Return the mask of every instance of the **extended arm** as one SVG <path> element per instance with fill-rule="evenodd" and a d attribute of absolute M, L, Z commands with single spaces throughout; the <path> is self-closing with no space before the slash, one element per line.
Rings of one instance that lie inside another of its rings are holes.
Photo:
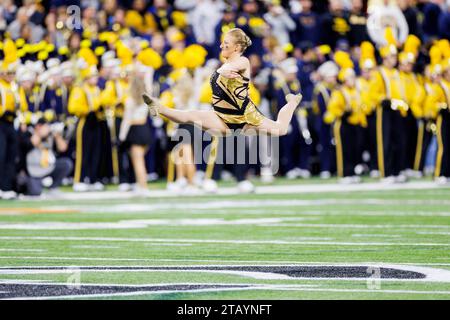
<path fill-rule="evenodd" d="M 221 75 L 226 78 L 237 78 L 242 76 L 241 74 L 251 67 L 248 59 L 244 57 L 240 57 L 234 61 L 225 63 L 216 71 Z"/>

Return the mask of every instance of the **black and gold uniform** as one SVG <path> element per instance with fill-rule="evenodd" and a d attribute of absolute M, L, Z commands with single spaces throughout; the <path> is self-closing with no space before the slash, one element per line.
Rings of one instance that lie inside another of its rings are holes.
<path fill-rule="evenodd" d="M 423 104 L 426 94 L 421 77 L 412 72 L 405 72 L 401 71 L 400 76 L 402 83 L 403 93 L 405 100 L 409 107 L 407 115 L 405 119 L 406 139 L 406 148 L 405 152 L 406 156 L 406 168 L 409 169 L 419 170 L 419 165 L 421 161 L 422 147 L 422 143 L 424 132 L 423 109 Z"/>
<path fill-rule="evenodd" d="M 8 70 L 2 70 L 2 78 L 0 78 L 0 190 L 4 192 L 13 191 L 16 169 L 15 163 L 18 152 L 18 134 L 14 127 L 14 121 L 19 110 L 23 112 L 28 110 L 27 102 L 23 88 L 17 86 L 17 84 L 10 80 L 8 75 L 14 71 Z"/>
<path fill-rule="evenodd" d="M 340 178 L 355 176 L 354 168 L 358 164 L 359 158 L 358 137 L 360 133 L 358 129 L 361 127 L 367 127 L 367 120 L 362 108 L 362 102 L 360 93 L 356 88 L 343 85 L 340 89 L 333 91 L 331 97 L 330 101 L 327 107 L 327 113 L 324 120 L 328 123 L 334 122 L 333 126 L 333 130 L 336 146 L 337 173 Z"/>
<path fill-rule="evenodd" d="M 112 166 L 114 177 L 118 177 L 120 183 L 128 183 L 132 180 L 129 168 L 130 159 L 125 145 L 118 145 L 119 137 L 119 131 L 123 119 L 125 102 L 128 96 L 129 84 L 125 77 L 120 79 L 111 79 L 106 82 L 105 88 L 102 92 L 102 104 L 106 107 L 105 112 L 107 120 L 109 120 L 110 140 L 112 160 Z"/>
<path fill-rule="evenodd" d="M 382 66 L 375 72 L 374 72 L 370 88 L 373 104 L 377 106 L 376 112 L 377 118 L 377 150 L 379 171 L 382 178 L 393 176 L 399 176 L 401 171 L 406 170 L 406 158 L 405 151 L 406 147 L 405 130 L 405 117 L 407 116 L 408 106 L 404 100 L 400 75 L 397 69 Z"/>
<path fill-rule="evenodd" d="M 87 178 L 91 184 L 98 181 L 101 151 L 101 133 L 98 119 L 96 113 L 99 110 L 101 103 L 100 89 L 95 85 L 86 84 L 74 87 L 70 93 L 68 105 L 68 111 L 79 118 L 76 131 L 76 157 L 74 179 L 74 184 L 80 183 L 84 183 Z"/>
<path fill-rule="evenodd" d="M 427 97 L 425 104 L 425 108 L 429 114 L 436 116 L 436 133 L 438 145 L 438 151 L 436 156 L 435 177 L 437 178 L 441 177 L 450 178 L 450 100 L 450 82 L 444 79 L 431 84 L 431 89 Z"/>
<path fill-rule="evenodd" d="M 249 79 L 243 76 L 241 78 L 229 79 L 222 76 L 216 71 L 211 78 L 211 86 L 213 95 L 212 100 L 212 104 L 215 112 L 225 123 L 230 129 L 241 129 L 247 124 L 254 126 L 259 126 L 264 118 L 255 105 L 251 100 L 249 96 L 249 89 L 250 83 Z"/>

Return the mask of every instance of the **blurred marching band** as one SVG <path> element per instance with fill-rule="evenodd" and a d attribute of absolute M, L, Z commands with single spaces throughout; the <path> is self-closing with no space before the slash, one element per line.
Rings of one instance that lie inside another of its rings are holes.
<path fill-rule="evenodd" d="M 165 106 L 188 110 L 211 108 L 212 94 L 208 79 L 220 64 L 219 47 L 222 33 L 238 26 L 249 35 L 253 44 L 246 52 L 252 65 L 251 99 L 267 117 L 273 117 L 285 103 L 287 93 L 302 93 L 303 100 L 292 120 L 288 134 L 279 140 L 280 152 L 278 174 L 291 179 L 308 178 L 315 174 L 326 180 L 336 174 L 341 183 L 357 183 L 365 173 L 388 183 L 399 183 L 429 175 L 442 185 L 450 182 L 450 3 L 444 1 L 272 0 L 263 1 L 181 0 L 50 0 L 3 0 L 0 9 L 0 196 L 4 199 L 16 198 L 18 193 L 39 197 L 44 187 L 57 196 L 61 184 L 72 185 L 74 191 L 103 190 L 106 183 L 118 184 L 121 191 L 131 191 L 143 196 L 148 195 L 147 182 L 166 176 L 169 190 L 195 191 L 199 187 L 213 193 L 217 188 L 216 180 L 235 178 L 242 193 L 254 191 L 249 178 L 256 175 L 266 182 L 273 181 L 274 164 L 222 164 L 217 158 L 224 155 L 225 138 L 210 137 L 208 141 L 180 138 L 185 131 L 195 138 L 196 127 L 189 125 L 177 125 L 162 117 L 150 117 L 141 95 L 144 91 L 158 97 Z M 195 153 L 206 151 L 208 159 L 195 163 Z M 259 140 L 258 148 L 271 148 L 270 138 L 264 143 Z M 248 136 L 245 141 L 247 149 L 253 138 Z"/>

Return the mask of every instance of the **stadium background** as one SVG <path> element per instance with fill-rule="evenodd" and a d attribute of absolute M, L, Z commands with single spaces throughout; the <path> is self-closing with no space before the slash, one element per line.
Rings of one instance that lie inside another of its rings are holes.
<path fill-rule="evenodd" d="M 5 1 L 0 6 L 2 77 L 8 74 L 14 78 L 0 84 L 10 89 L 13 82 L 31 82 L 27 89 L 34 94 L 20 93 L 14 108 L 15 135 L 30 131 L 43 117 L 46 123 L 64 123 L 65 132 L 79 124 L 81 104 L 75 98 L 72 109 L 68 107 L 70 92 L 60 94 L 66 83 L 60 78 L 69 78 L 69 84 L 82 87 L 94 73 L 93 65 L 99 73 L 98 89 L 107 89 L 108 76 L 120 77 L 128 72 L 127 66 L 137 61 L 151 75 L 153 93 L 171 103 L 174 95 L 171 88 L 187 68 L 193 82 L 195 71 L 204 71 L 200 84 L 194 87 L 199 96 L 214 63 L 206 61 L 217 57 L 221 32 L 232 26 L 239 26 L 251 33 L 255 45 L 246 53 L 252 62 L 254 85 L 252 98 L 268 116 L 274 115 L 283 102 L 284 92 L 270 82 L 274 69 L 282 70 L 281 80 L 294 73 L 292 91 L 301 91 L 305 98 L 301 108 L 313 141 L 311 146 L 296 126 L 281 145 L 280 171 L 276 180 L 260 180 L 261 168 L 244 166 L 227 168 L 239 182 L 250 180 L 257 187 L 253 194 L 244 195 L 234 182 L 220 181 L 217 194 L 207 195 L 197 188 L 192 192 L 167 192 L 168 157 L 167 122 L 148 119 L 152 138 L 146 161 L 150 183 L 148 193 L 121 192 L 114 184 L 113 146 L 110 129 L 105 120 L 102 125 L 101 158 L 96 169 L 101 182 L 108 184 L 105 191 L 89 181 L 89 192 L 72 193 L 72 180 L 68 179 L 62 193 L 45 193 L 39 198 L 19 196 L 20 201 L 0 201 L 0 298 L 43 298 L 246 299 L 448 299 L 450 295 L 449 278 L 449 188 L 442 183 L 436 184 L 433 178 L 438 141 L 431 129 L 437 119 L 430 119 L 430 135 L 418 175 L 415 169 L 409 172 L 410 183 L 380 184 L 368 157 L 361 168 L 362 184 L 337 184 L 335 150 L 328 127 L 329 149 L 324 153 L 320 135 L 326 110 L 314 111 L 318 87 L 325 76 L 316 72 L 323 63 L 335 60 L 335 52 L 346 52 L 343 69 L 350 67 L 360 76 L 361 43 L 369 39 L 366 30 L 367 8 L 375 8 L 383 1 L 313 1 L 312 12 L 302 16 L 299 4 L 307 1 L 281 1 L 296 23 L 293 31 L 283 33 L 283 27 L 271 35 L 268 21 L 281 26 L 267 16 L 268 6 L 258 0 L 258 9 L 249 17 L 243 10 L 252 10 L 252 1 L 231 2 L 215 7 L 221 1 L 169 1 L 165 10 L 155 10 L 155 4 L 164 5 L 165 1 Z M 441 76 L 448 67 L 449 9 L 445 1 L 398 1 L 409 31 L 421 41 L 415 52 L 414 72 L 423 78 L 424 85 L 433 83 L 426 71 Z M 9 191 L 27 192 L 20 183 L 27 175 L 20 150 L 12 163 L 8 153 L 0 149 L 3 182 L 8 175 L 13 183 L 2 191 L 5 199 L 16 198 Z M 80 21 L 69 19 L 66 5 L 80 5 Z M 76 139 L 72 136 L 67 153 L 62 156 L 76 162 Z M 384 45 L 375 44 L 372 59 L 381 65 Z M 371 271 L 390 267 L 394 271 L 380 280 Z M 194 102 L 191 107 L 209 108 L 207 95 Z M 105 99 L 104 112 L 116 107 L 119 101 Z M 16 17 L 21 7 L 23 14 L 24 28 Z M 362 3 L 361 11 L 353 12 L 350 5 Z M 104 90 L 103 98 L 115 97 L 112 91 Z M 32 97 L 39 93 L 44 97 L 39 104 Z M 399 53 L 404 52 L 404 43 L 396 43 Z M 212 174 L 214 179 L 227 178 L 219 172 Z M 196 13 L 203 17 L 188 23 Z M 206 163 L 196 168 L 207 171 Z M 326 165 L 331 175 L 322 174 Z M 2 147 L 8 143 L 3 134 Z M 199 43 L 207 50 L 191 45 Z M 303 32 L 305 25 L 313 27 Z M 226 270 L 210 269 L 219 266 Z"/>

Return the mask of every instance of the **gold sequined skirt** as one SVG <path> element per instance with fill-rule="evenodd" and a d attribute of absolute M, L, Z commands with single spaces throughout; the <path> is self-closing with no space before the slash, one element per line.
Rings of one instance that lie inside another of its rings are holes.
<path fill-rule="evenodd" d="M 215 110 L 216 114 L 227 124 L 238 125 L 243 125 L 247 124 L 258 127 L 262 123 L 264 116 L 257 108 L 252 102 L 249 102 L 243 115 L 235 115 L 222 113 Z"/>

